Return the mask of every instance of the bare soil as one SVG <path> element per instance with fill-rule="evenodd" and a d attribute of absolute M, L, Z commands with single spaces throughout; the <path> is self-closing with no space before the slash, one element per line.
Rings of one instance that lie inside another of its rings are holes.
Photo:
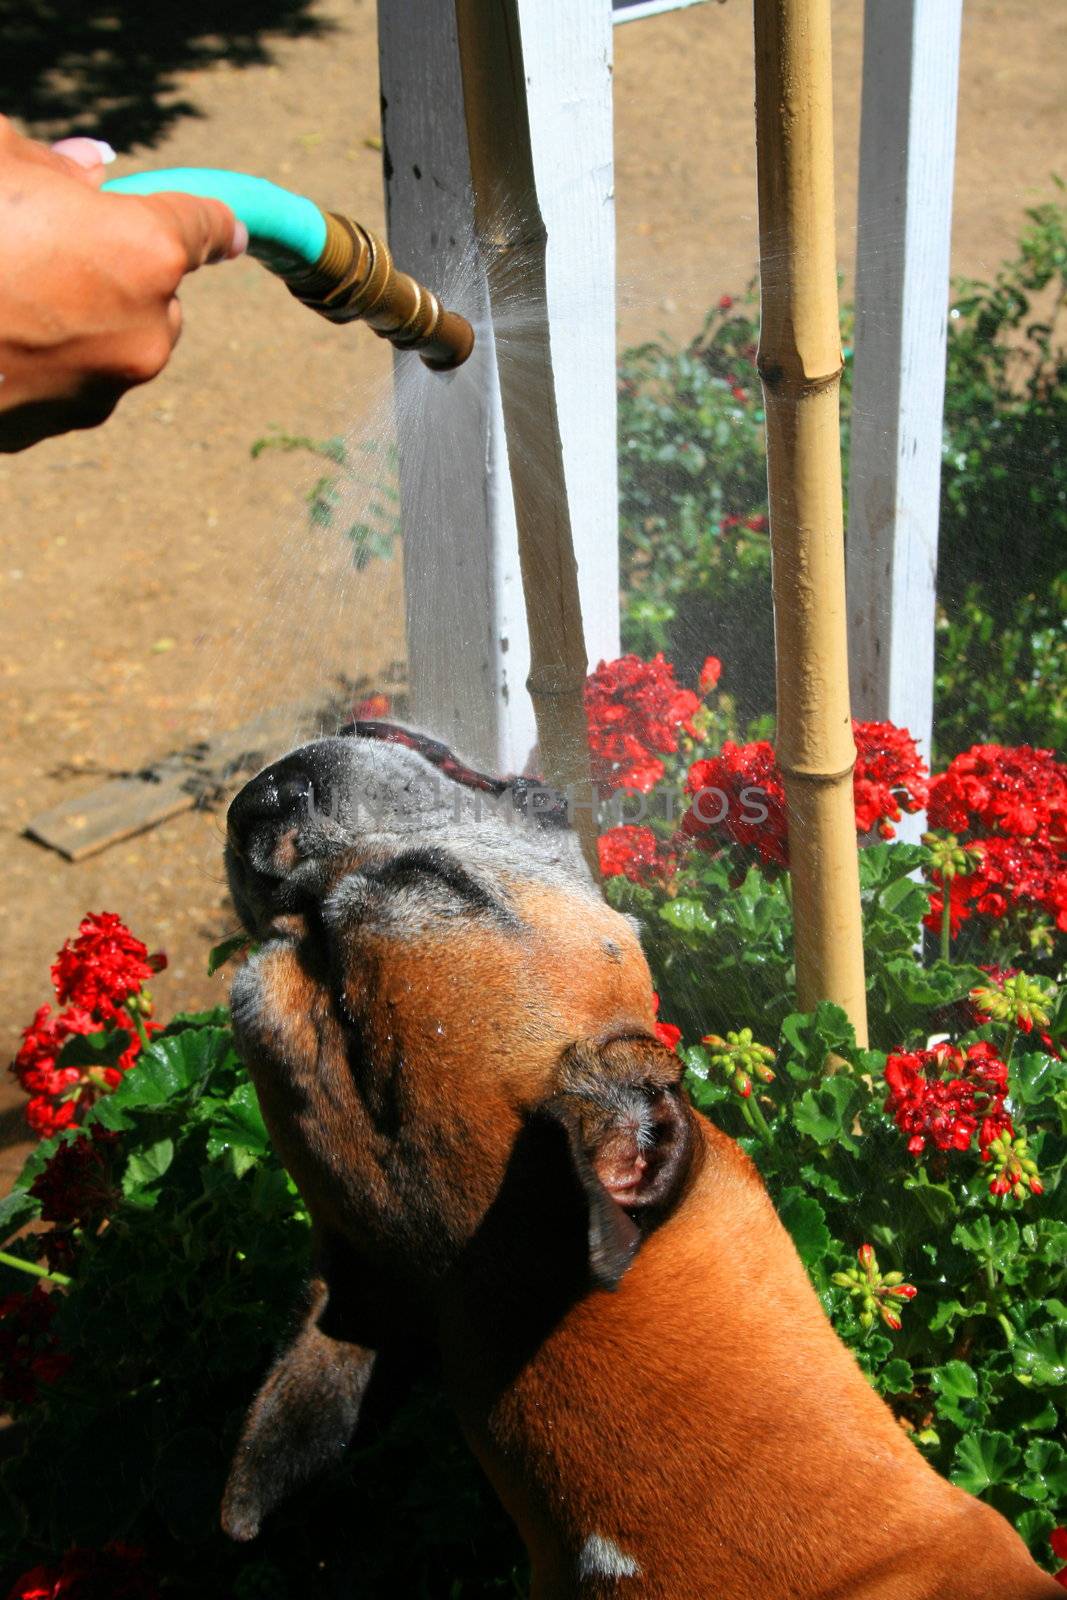
<path fill-rule="evenodd" d="M 128 397 L 105 428 L 49 442 L 0 464 L 0 580 L 5 636 L 0 763 L 0 925 L 5 929 L 0 988 L 0 1060 L 13 1054 L 21 1028 L 48 994 L 48 962 L 87 909 L 114 909 L 171 964 L 155 986 L 161 1012 L 224 999 L 225 977 L 206 978 L 206 949 L 232 926 L 221 869 L 221 814 L 192 812 L 75 866 L 27 840 L 22 829 L 33 814 L 151 758 L 242 722 L 264 703 L 296 698 L 341 676 L 379 681 L 404 656 L 399 562 L 336 594 L 337 552 L 305 536 L 303 494 L 316 471 L 305 459 L 272 452 L 253 462 L 249 446 L 273 427 L 322 437 L 348 429 L 386 382 L 390 353 L 362 329 L 336 330 L 308 315 L 251 261 L 200 272 L 183 291 L 187 331 L 163 378 Z M 219 165 L 259 172 L 381 227 L 383 212 L 373 0 L 276 0 L 220 36 L 194 5 L 151 27 L 130 7 L 129 28 L 81 53 L 75 21 L 28 23 L 22 51 L 9 54 L 3 103 L 42 137 L 76 130 L 105 133 L 123 151 L 116 173 L 151 165 Z M 725 0 L 616 29 L 617 206 L 620 346 L 663 334 L 686 338 L 718 295 L 744 287 L 756 262 L 751 20 L 747 0 Z M 955 273 L 984 277 L 1012 250 L 1024 208 L 1047 196 L 1065 148 L 1067 10 L 1060 0 L 966 0 L 953 249 Z M 859 0 L 835 0 L 839 258 L 847 283 L 854 249 L 862 6 Z M 0 1090 L 0 1173 L 19 1162 L 19 1092 L 13 1082 Z M 46 71 L 58 61 L 69 71 L 58 89 Z"/>

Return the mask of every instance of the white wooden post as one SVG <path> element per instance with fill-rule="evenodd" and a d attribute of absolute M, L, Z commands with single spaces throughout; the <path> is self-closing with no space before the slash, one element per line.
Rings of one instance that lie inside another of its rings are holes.
<path fill-rule="evenodd" d="M 401 405 L 398 424 L 411 719 L 451 743 L 469 758 L 498 771 L 523 771 L 535 738 L 533 711 L 525 686 L 529 660 L 513 507 L 484 276 L 476 266 L 469 168 L 452 0 L 378 0 L 385 178 L 390 242 L 397 263 L 448 299 L 448 288 L 464 282 L 456 306 L 475 320 L 480 335 L 469 368 L 433 393 L 417 439 Z M 604 0 L 523 0 L 521 9 L 534 160 L 548 240 L 549 313 L 561 435 L 589 658 L 612 657 L 619 648 L 611 55 L 611 13 Z"/>
<path fill-rule="evenodd" d="M 863 721 L 887 719 L 908 728 L 929 758 L 933 699 L 935 598 L 953 177 L 962 0 L 866 0 L 865 16 L 856 280 L 856 316 L 847 551 L 851 691 L 854 714 Z M 907 819 L 900 835 L 916 839 L 924 824 L 920 816 Z"/>

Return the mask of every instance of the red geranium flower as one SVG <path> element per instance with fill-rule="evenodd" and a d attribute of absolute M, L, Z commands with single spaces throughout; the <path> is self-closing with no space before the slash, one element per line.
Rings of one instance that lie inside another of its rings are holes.
<path fill-rule="evenodd" d="M 697 737 L 691 720 L 700 703 L 695 694 L 678 686 L 672 668 L 661 653 L 648 663 L 628 654 L 610 663 L 602 662 L 586 681 L 584 697 L 588 723 L 594 782 L 603 790 L 631 789 L 648 793 L 664 774 L 665 767 L 659 755 L 677 752 L 679 729 Z"/>
<path fill-rule="evenodd" d="M 115 1540 L 98 1550 L 81 1547 L 72 1548 L 57 1563 L 37 1566 L 18 1579 L 8 1595 L 7 1600 L 159 1600 L 159 1589 L 145 1565 L 145 1552 Z"/>
<path fill-rule="evenodd" d="M 1048 915 L 1060 931 L 1067 932 L 1067 853 L 1039 841 L 996 836 L 972 841 L 967 847 L 981 855 L 982 865 L 978 871 L 951 879 L 951 917 L 953 938 L 964 921 L 977 914 L 998 919 L 1015 910 L 1040 911 Z M 925 924 L 935 932 L 939 929 L 944 892 L 935 873 L 935 889 Z"/>
<path fill-rule="evenodd" d="M 928 769 L 919 754 L 915 741 L 907 731 L 888 722 L 857 722 L 852 723 L 857 749 L 857 760 L 854 772 L 854 797 L 857 830 L 862 834 L 876 827 L 885 839 L 895 836 L 894 822 L 900 822 L 902 811 L 917 813 L 926 804 Z"/>
<path fill-rule="evenodd" d="M 603 877 L 624 876 L 634 883 L 647 883 L 653 876 L 667 872 L 672 864 L 667 856 L 661 856 L 656 836 L 650 828 L 633 825 L 622 825 L 609 830 L 598 838 L 599 861 L 601 873 Z"/>
<path fill-rule="evenodd" d="M 706 696 L 715 689 L 721 677 L 722 667 L 721 660 L 709 654 L 705 660 L 700 672 L 698 682 L 701 693 Z"/>
<path fill-rule="evenodd" d="M 41 1201 L 41 1217 L 45 1221 L 86 1225 L 100 1220 L 115 1204 L 118 1194 L 111 1180 L 110 1149 L 117 1139 L 116 1133 L 94 1126 L 80 1137 L 59 1145 L 30 1185 L 29 1193 Z"/>
<path fill-rule="evenodd" d="M 756 852 L 762 863 L 783 867 L 788 865 L 787 829 L 784 790 L 773 748 L 767 740 L 739 746 L 727 740 L 717 757 L 695 761 L 689 772 L 685 788 L 694 799 L 681 824 L 682 833 L 704 848 L 713 850 L 728 842 Z"/>
<path fill-rule="evenodd" d="M 944 773 L 930 781 L 929 826 L 957 833 L 992 834 L 1032 840 L 1062 848 L 1067 841 L 1067 769 L 1050 751 L 1024 746 L 977 745 L 955 757 Z"/>
<path fill-rule="evenodd" d="M 23 1034 L 23 1041 L 10 1069 L 31 1097 L 26 1108 L 27 1122 L 39 1138 L 46 1138 L 76 1122 L 81 1112 L 102 1093 L 115 1087 L 139 1055 L 143 1039 L 160 1030 L 148 1017 L 151 1006 L 142 984 L 167 964 L 161 952 L 149 956 L 146 946 L 112 913 L 86 915 L 74 940 L 65 943 L 50 971 L 58 999 L 66 1003 L 66 1009 L 55 1016 L 48 1005 L 40 1007 Z M 61 1051 L 71 1037 L 118 1028 L 127 1031 L 130 1039 L 115 1063 L 97 1066 L 58 1064 Z"/>
<path fill-rule="evenodd" d="M 908 1150 L 919 1156 L 929 1140 L 941 1151 L 969 1149 L 981 1123 L 983 1135 L 1006 1130 L 1012 1132 L 1011 1121 L 1003 1106 L 1008 1087 L 1006 1065 L 1000 1060 L 993 1046 L 983 1041 L 968 1047 L 966 1051 L 946 1042 L 928 1050 L 889 1053 L 883 1073 L 889 1091 L 884 1109 L 894 1116 L 899 1128 L 908 1136 Z"/>
<path fill-rule="evenodd" d="M 74 940 L 65 942 L 51 970 L 58 999 L 85 1010 L 100 1022 L 125 1023 L 120 1011 L 152 976 L 166 966 L 166 957 L 161 953 L 149 955 L 146 945 L 136 938 L 117 915 L 104 912 L 85 916 Z"/>

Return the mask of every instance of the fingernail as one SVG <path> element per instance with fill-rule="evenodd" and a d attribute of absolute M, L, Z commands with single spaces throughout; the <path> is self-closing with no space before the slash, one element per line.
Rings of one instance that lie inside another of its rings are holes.
<path fill-rule="evenodd" d="M 247 226 L 238 218 L 235 222 L 233 238 L 229 253 L 230 258 L 236 258 L 247 250 L 249 242 L 249 235 Z"/>
<path fill-rule="evenodd" d="M 79 165 L 89 168 L 102 164 L 107 165 L 116 160 L 116 153 L 107 141 L 80 136 L 58 141 L 51 146 L 53 151 L 65 156 Z"/>

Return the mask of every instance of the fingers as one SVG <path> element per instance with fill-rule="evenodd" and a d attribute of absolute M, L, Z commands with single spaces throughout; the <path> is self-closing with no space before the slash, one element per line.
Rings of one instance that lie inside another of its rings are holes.
<path fill-rule="evenodd" d="M 180 245 L 185 257 L 183 272 L 192 271 L 203 265 L 234 258 L 244 252 L 248 244 L 247 227 L 236 218 L 230 208 L 219 201 L 174 192 L 142 197 L 141 203 L 153 210 L 161 219 L 166 221 Z"/>
<path fill-rule="evenodd" d="M 70 174 L 90 183 L 97 188 L 104 182 L 106 166 L 116 159 L 115 151 L 106 141 L 85 137 L 76 137 L 58 141 L 51 146 L 51 153 L 63 158 L 67 170 L 74 169 Z"/>

